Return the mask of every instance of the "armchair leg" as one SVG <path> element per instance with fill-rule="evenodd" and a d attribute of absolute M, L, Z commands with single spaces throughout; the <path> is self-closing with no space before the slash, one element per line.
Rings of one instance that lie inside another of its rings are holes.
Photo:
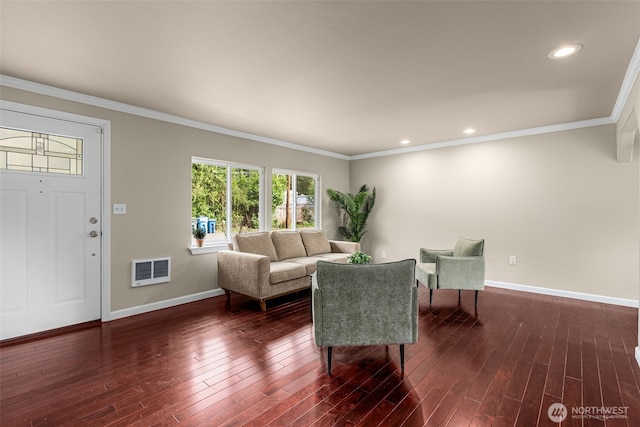
<path fill-rule="evenodd" d="M 479 291 L 477 290 L 475 290 L 475 307 L 477 310 L 477 306 Z"/>
<path fill-rule="evenodd" d="M 429 291 L 430 295 L 429 297 L 430 299 L 430 308 L 432 304 L 433 289 L 430 289 Z"/>
<path fill-rule="evenodd" d="M 459 288 L 458 293 L 458 305 L 462 304 L 461 303 L 461 291 Z"/>
<path fill-rule="evenodd" d="M 401 371 L 404 372 L 404 344 L 400 344 L 400 355 L 401 367 Z"/>
<path fill-rule="evenodd" d="M 331 375 L 332 356 L 332 347 L 328 347 L 327 350 L 327 360 L 328 374 Z"/>

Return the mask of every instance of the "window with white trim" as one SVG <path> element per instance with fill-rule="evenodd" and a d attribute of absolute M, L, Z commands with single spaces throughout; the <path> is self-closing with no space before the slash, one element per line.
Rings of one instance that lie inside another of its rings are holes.
<path fill-rule="evenodd" d="M 235 234 L 263 230 L 264 226 L 263 200 L 264 188 L 264 168 L 256 166 L 237 164 L 208 159 L 192 157 L 192 229 L 201 228 L 206 231 L 205 239 L 205 246 L 219 245 L 231 241 Z M 192 234 L 192 246 L 195 246 L 195 240 Z"/>
<path fill-rule="evenodd" d="M 293 230 L 306 229 L 321 229 L 319 210 L 316 201 L 320 199 L 319 194 L 320 188 L 318 175 L 305 173 L 274 169 L 272 176 L 272 229 L 289 229 Z"/>

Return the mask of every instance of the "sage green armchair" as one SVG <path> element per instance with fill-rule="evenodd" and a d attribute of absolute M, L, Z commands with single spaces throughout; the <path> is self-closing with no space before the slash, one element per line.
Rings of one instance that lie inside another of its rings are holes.
<path fill-rule="evenodd" d="M 417 343 L 418 333 L 418 295 L 415 277 L 416 260 L 410 259 L 401 261 L 379 264 L 358 265 L 354 264 L 338 264 L 318 260 L 316 273 L 312 277 L 312 311 L 315 342 L 318 347 L 327 347 L 327 370 L 331 375 L 332 346 L 356 346 L 400 344 L 401 371 L 404 371 L 404 344 Z"/>
<path fill-rule="evenodd" d="M 420 248 L 420 261 L 416 267 L 416 280 L 426 286 L 430 292 L 430 306 L 434 289 L 457 289 L 460 302 L 460 291 L 466 289 L 475 290 L 475 305 L 477 309 L 478 291 L 484 289 L 485 273 L 484 240 L 471 240 L 460 236 L 453 250 L 436 250 Z"/>

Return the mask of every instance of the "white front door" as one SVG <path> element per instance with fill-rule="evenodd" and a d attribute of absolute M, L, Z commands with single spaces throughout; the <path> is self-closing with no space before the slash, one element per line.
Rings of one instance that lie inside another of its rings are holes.
<path fill-rule="evenodd" d="M 33 115 L 2 109 L 0 113 L 0 340 L 94 320 L 100 319 L 101 307 L 101 144 L 100 127 Z"/>

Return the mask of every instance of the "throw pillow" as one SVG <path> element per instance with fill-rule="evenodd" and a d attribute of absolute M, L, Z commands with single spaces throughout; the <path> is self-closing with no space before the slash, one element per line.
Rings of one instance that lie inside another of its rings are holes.
<path fill-rule="evenodd" d="M 331 253 L 331 246 L 323 230 L 302 230 L 300 234 L 305 247 L 307 256 L 313 256 L 318 254 Z"/>
<path fill-rule="evenodd" d="M 307 256 L 299 231 L 272 231 L 272 238 L 278 258 L 281 261 L 292 258 L 303 257 Z"/>
<path fill-rule="evenodd" d="M 484 240 L 473 240 L 467 239 L 461 236 L 458 240 L 454 248 L 453 252 L 453 256 L 456 257 L 483 256 L 483 252 Z"/>
<path fill-rule="evenodd" d="M 237 234 L 234 238 L 237 248 L 241 252 L 251 253 L 259 255 L 268 256 L 272 262 L 278 262 L 278 257 L 270 235 L 268 232 L 254 232 L 256 233 Z"/>

